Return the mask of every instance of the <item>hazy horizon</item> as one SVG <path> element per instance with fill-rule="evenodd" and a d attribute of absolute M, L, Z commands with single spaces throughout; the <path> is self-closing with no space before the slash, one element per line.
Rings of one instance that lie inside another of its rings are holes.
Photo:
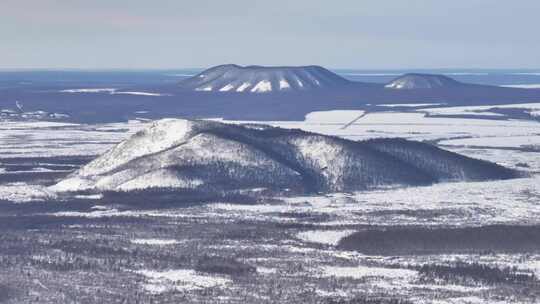
<path fill-rule="evenodd" d="M 24 68 L 0 68 L 0 72 L 151 72 L 184 71 L 201 71 L 216 66 L 196 67 L 169 67 L 143 68 L 133 67 L 129 68 L 117 67 L 110 68 L 104 67 L 95 68 L 79 67 L 57 67 L 49 68 L 45 67 L 41 68 L 34 68 L 30 67 Z M 499 72 L 517 72 L 521 71 L 526 72 L 540 72 L 540 68 L 510 68 L 475 68 L 455 67 L 457 68 L 447 67 L 419 68 L 351 68 L 343 67 L 333 68 L 335 67 L 321 66 L 327 69 L 336 72 L 345 72 L 349 71 L 354 72 L 393 72 L 397 73 L 402 72 L 412 72 L 417 71 L 434 72 L 438 71 L 442 73 L 447 72 L 469 72 L 473 73 L 478 72 L 494 73 Z M 280 65 L 283 67 L 300 67 L 300 65 Z M 256 64 L 241 65 L 243 66 L 256 65 Z M 257 65 L 260 66 L 266 66 L 270 67 L 270 65 Z M 318 65 L 316 64 L 308 64 L 311 65 Z"/>
<path fill-rule="evenodd" d="M 540 8 L 540 2 L 531 0 L 510 3 L 485 0 L 460 0 L 449 2 L 414 0 L 405 2 L 387 1 L 358 1 L 348 0 L 333 4 L 322 0 L 278 1 L 269 2 L 240 0 L 233 2 L 159 0 L 150 2 L 140 0 L 111 2 L 106 0 L 60 2 L 52 0 L 33 1 L 27 0 L 5 0 L 0 15 L 0 37 L 4 43 L 0 51 L 0 69 L 51 69 L 55 70 L 78 69 L 104 70 L 199 69 L 225 63 L 268 65 L 305 65 L 316 64 L 332 69 L 390 70 L 433 69 L 540 69 L 540 42 L 530 35 L 530 29 L 540 28 L 540 21 L 536 16 Z"/>

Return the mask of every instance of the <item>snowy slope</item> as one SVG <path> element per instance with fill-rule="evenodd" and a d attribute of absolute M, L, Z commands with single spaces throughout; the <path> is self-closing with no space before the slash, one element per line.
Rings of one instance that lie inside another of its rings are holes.
<path fill-rule="evenodd" d="M 119 144 L 53 187 L 54 191 L 77 191 L 81 190 L 100 191 L 124 191 L 154 188 L 195 189 L 203 191 L 264 188 L 275 189 L 291 189 L 310 192 L 343 191 L 352 191 L 392 185 L 422 185 L 443 181 L 501 179 L 516 177 L 517 172 L 486 162 L 472 159 L 425 144 L 396 139 L 358 142 L 298 130 L 284 129 L 258 125 L 230 125 L 212 121 L 193 121 L 178 119 L 164 119 L 154 123 L 149 128 L 139 132 Z"/>
<path fill-rule="evenodd" d="M 423 74 L 409 73 L 411 74 L 406 74 L 395 79 L 388 83 L 385 87 L 389 89 L 427 89 L 448 88 L 452 88 L 457 87 L 463 84 L 449 77 L 443 75 L 427 74 Z"/>
<path fill-rule="evenodd" d="M 229 64 L 230 65 L 222 65 L 211 68 L 191 78 L 185 80 L 180 83 L 181 87 L 189 90 L 202 91 L 229 92 L 240 92 L 259 93 L 278 92 L 301 91 L 322 88 L 330 88 L 337 87 L 349 84 L 349 81 L 319 66 L 283 67 L 241 66 Z"/>

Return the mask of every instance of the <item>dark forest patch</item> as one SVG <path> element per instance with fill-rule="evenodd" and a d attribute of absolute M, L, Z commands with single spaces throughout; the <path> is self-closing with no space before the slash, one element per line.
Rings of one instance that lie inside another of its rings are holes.
<path fill-rule="evenodd" d="M 462 284 L 471 280 L 477 282 L 490 284 L 509 283 L 521 284 L 534 283 L 539 282 L 533 273 L 524 272 L 512 267 L 502 267 L 502 268 L 476 263 L 470 263 L 460 262 L 452 265 L 424 265 L 418 269 L 419 273 L 422 277 L 422 279 L 431 282 L 435 279 L 442 279 L 445 281 L 458 284 Z"/>
<path fill-rule="evenodd" d="M 0 283 L 0 303 L 3 303 L 10 299 L 12 297 L 13 291 L 9 287 L 5 285 Z"/>
<path fill-rule="evenodd" d="M 377 210 L 367 213 L 371 216 L 379 216 L 383 217 L 388 216 L 394 216 L 399 215 L 412 217 L 429 218 L 433 218 L 451 215 L 462 216 L 468 215 L 467 211 L 459 209 L 447 208 L 441 209 L 399 209 Z M 363 215 L 363 213 L 356 213 L 359 215 Z"/>
<path fill-rule="evenodd" d="M 0 183 L 8 183 L 23 182 L 40 184 L 48 186 L 54 184 L 58 180 L 66 177 L 70 173 L 65 171 L 49 172 L 41 172 L 38 171 L 34 172 L 16 172 L 5 174 L 0 174 Z"/>
<path fill-rule="evenodd" d="M 225 275 L 240 276 L 251 274 L 256 272 L 256 268 L 253 266 L 244 263 L 232 258 L 214 257 L 203 257 L 196 262 L 195 270 L 208 273 L 225 274 Z"/>
<path fill-rule="evenodd" d="M 257 199 L 234 191 L 229 192 L 219 191 L 214 192 L 210 191 L 201 191 L 189 189 L 161 188 L 152 188 L 150 189 L 138 190 L 126 192 L 118 191 L 110 191 L 104 192 L 101 201 L 113 201 L 133 208 L 142 209 L 158 209 L 185 206 L 191 206 L 214 202 L 231 202 L 247 204 L 253 204 Z"/>
<path fill-rule="evenodd" d="M 459 228 L 432 228 L 426 227 L 375 229 L 369 229 L 358 232 L 341 240 L 339 248 L 343 250 L 354 250 L 367 254 L 390 255 L 458 253 L 499 252 L 535 252 L 540 251 L 540 226 L 519 226 L 493 225 L 493 226 Z"/>
<path fill-rule="evenodd" d="M 125 216 L 106 217 L 96 218 L 89 218 L 74 216 L 35 215 L 30 215 L 28 216 L 10 216 L 0 217 L 0 230 L 5 231 L 40 229 L 48 229 L 52 230 L 61 228 L 68 225 L 82 225 L 91 224 L 116 225 L 128 223 L 144 223 L 150 221 L 147 219 Z"/>

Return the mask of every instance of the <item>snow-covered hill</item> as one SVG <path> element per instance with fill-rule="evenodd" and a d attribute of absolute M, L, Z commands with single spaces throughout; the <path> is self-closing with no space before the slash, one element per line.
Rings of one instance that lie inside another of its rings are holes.
<path fill-rule="evenodd" d="M 461 83 L 449 77 L 443 75 L 429 74 L 423 74 L 409 73 L 394 79 L 384 87 L 391 89 L 428 89 L 449 88 L 453 88 L 462 85 Z"/>
<path fill-rule="evenodd" d="M 279 67 L 247 66 L 245 67 L 231 64 L 214 67 L 206 70 L 201 73 L 179 83 L 181 87 L 189 90 L 204 91 L 227 92 L 244 92 L 259 93 L 278 92 L 301 91 L 322 88 L 334 88 L 349 84 L 349 81 L 319 66 Z"/>
<path fill-rule="evenodd" d="M 288 189 L 311 192 L 346 191 L 360 190 L 392 185 L 424 185 L 442 181 L 504 179 L 518 176 L 518 172 L 487 162 L 468 158 L 427 144 L 399 139 L 382 139 L 359 142 L 292 129 L 285 129 L 259 125 L 232 125 L 211 121 L 194 121 L 179 119 L 164 119 L 153 123 L 151 127 L 137 133 L 52 187 L 56 191 L 124 191 L 155 188 L 166 188 L 200 190 L 204 192 L 262 188 L 278 190 Z"/>

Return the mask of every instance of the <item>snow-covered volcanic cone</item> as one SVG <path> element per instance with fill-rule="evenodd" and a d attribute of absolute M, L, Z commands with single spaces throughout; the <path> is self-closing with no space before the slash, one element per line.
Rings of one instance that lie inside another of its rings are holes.
<path fill-rule="evenodd" d="M 463 84 L 449 77 L 443 75 L 429 74 L 418 74 L 412 73 L 410 74 L 406 74 L 395 79 L 386 85 L 384 87 L 391 89 L 432 89 L 449 88 L 453 88 L 464 85 Z"/>
<path fill-rule="evenodd" d="M 517 172 L 489 162 L 474 159 L 440 149 L 428 144 L 400 139 L 377 139 L 359 142 L 293 129 L 285 129 L 259 125 L 232 125 L 209 121 L 194 121 L 179 119 L 165 119 L 154 122 L 152 126 L 130 137 L 51 188 L 56 191 L 125 191 L 156 188 L 200 190 L 204 192 L 267 188 L 275 190 L 292 189 L 309 192 L 352 191 L 392 185 L 423 185 L 445 181 L 462 181 L 512 178 L 518 176 Z"/>
<path fill-rule="evenodd" d="M 245 67 L 231 64 L 214 67 L 206 70 L 199 74 L 185 80 L 180 83 L 181 87 L 189 90 L 223 92 L 241 92 L 260 93 L 300 91 L 329 88 L 335 88 L 350 84 L 349 81 L 326 69 L 319 66 L 279 67 L 247 66 Z"/>

